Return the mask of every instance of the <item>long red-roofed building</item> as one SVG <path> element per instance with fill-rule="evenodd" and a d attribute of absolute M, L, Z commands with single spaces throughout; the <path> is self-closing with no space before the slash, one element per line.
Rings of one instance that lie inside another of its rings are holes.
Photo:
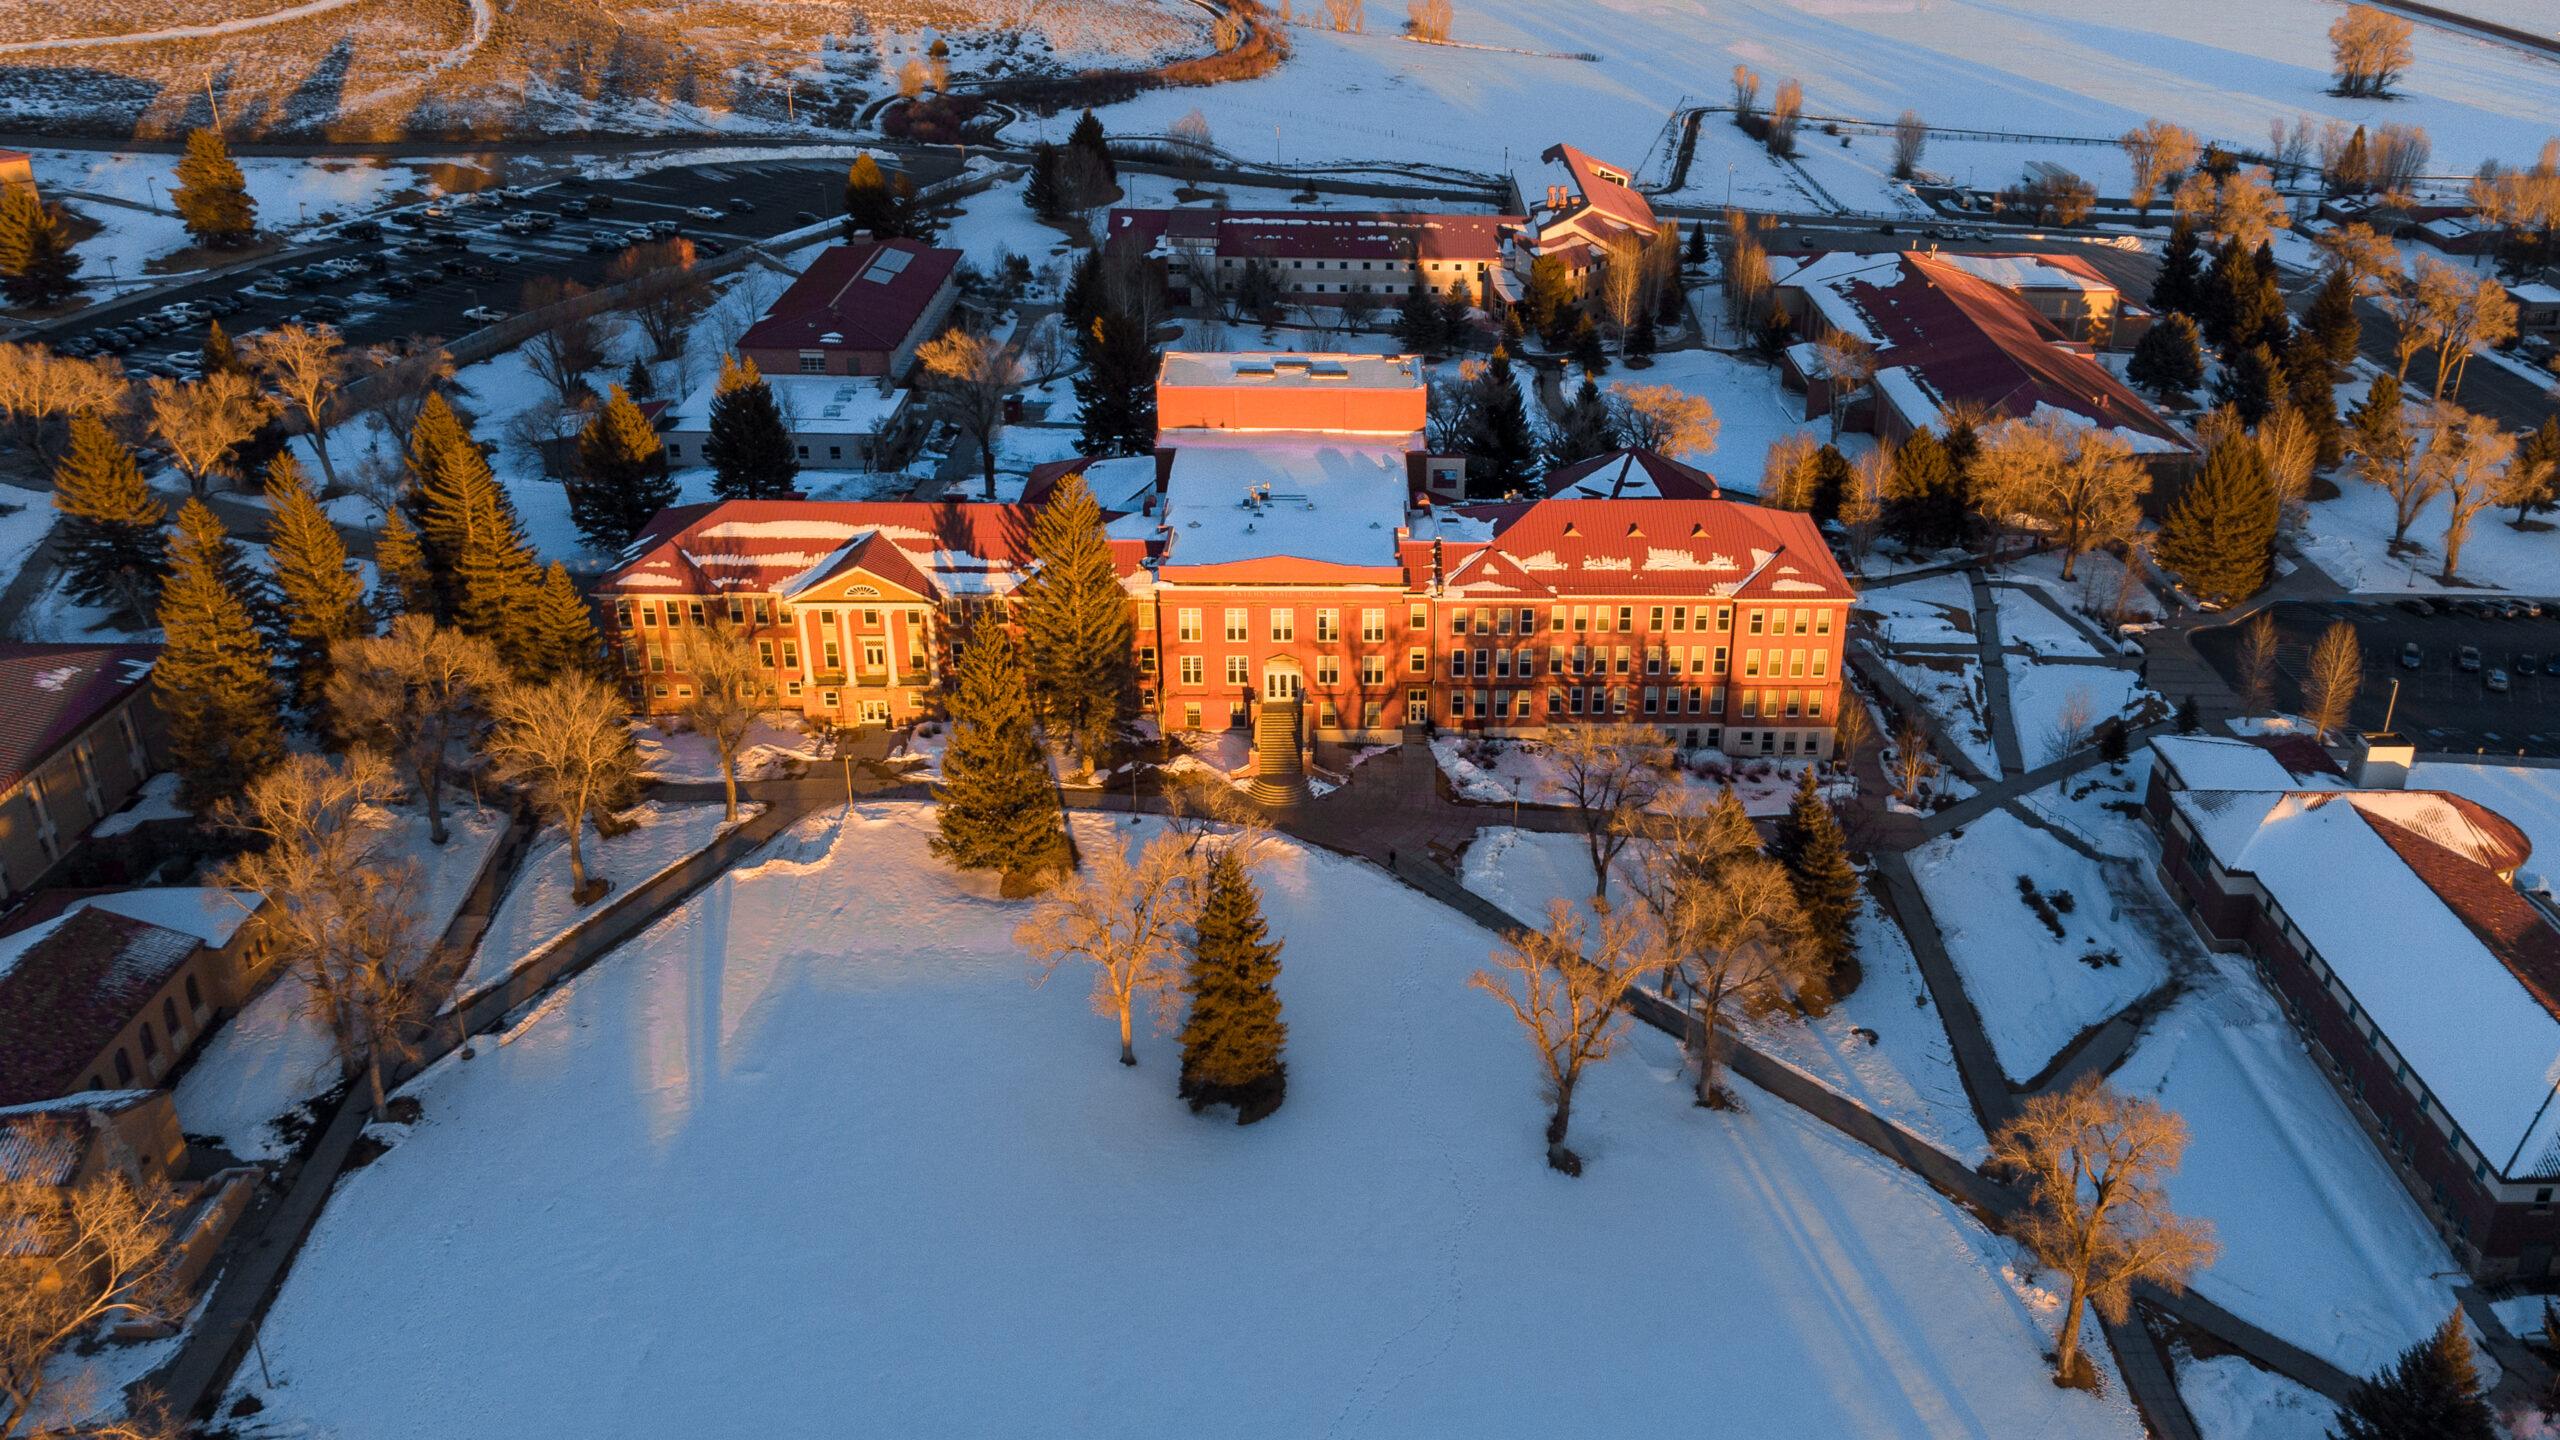
<path fill-rule="evenodd" d="M 1171 353 L 1163 361 L 1157 453 L 1086 464 L 1131 602 L 1144 709 L 1170 732 L 1246 724 L 1266 702 L 1299 701 L 1312 738 L 1393 741 L 1411 724 L 1528 738 L 1557 723 L 1617 718 L 1657 725 L 1679 744 L 1753 754 L 1828 755 L 1851 589 L 1809 517 L 1720 499 L 1706 474 L 1638 451 L 1565 473 L 1559 499 L 1480 505 L 1434 503 L 1460 463 L 1423 444 L 1423 370 L 1411 357 Z M 685 630 L 725 619 L 751 629 L 773 673 L 778 706 L 841 723 L 904 724 L 931 714 L 956 621 L 1008 598 L 1029 572 L 1031 508 L 1020 505 L 762 501 L 679 507 L 660 515 L 602 584 L 633 685 L 647 709 L 673 710 L 689 696 L 678 659 Z"/>
<path fill-rule="evenodd" d="M 804 374 L 904 377 L 919 346 L 940 332 L 956 301 L 960 250 L 928 247 L 910 239 L 866 240 L 825 250 L 741 337 L 738 351 L 770 376 Z"/>

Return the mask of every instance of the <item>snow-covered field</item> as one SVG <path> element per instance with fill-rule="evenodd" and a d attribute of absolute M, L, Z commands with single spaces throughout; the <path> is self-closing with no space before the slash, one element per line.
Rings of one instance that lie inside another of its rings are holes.
<path fill-rule="evenodd" d="M 243 1368 L 272 1428 L 376 1437 L 610 1432 L 635 1438 L 862 1428 L 897 1434 L 1165 1433 L 1202 1424 L 1239 1436 L 1617 1433 L 1693 1428 L 1704 1404 L 1734 1434 L 2138 1436 L 2142 1427 L 2111 1378 L 2104 1398 L 2053 1388 L 2041 1367 L 2054 1297 L 2014 1271 L 2014 1251 L 1915 1180 L 1763 1094 L 1731 1116 L 1695 1110 L 1667 1039 L 1646 1034 L 1586 1081 L 1574 1128 L 1591 1170 L 1568 1180 L 1539 1163 L 1537 1084 L 1513 1022 L 1464 986 L 1491 937 L 1358 862 L 1283 845 L 1261 867 L 1290 1027 L 1288 1103 L 1250 1130 L 1179 1105 L 1168 1039 L 1142 1037 L 1140 1068 L 1122 1069 L 1079 975 L 1034 990 L 1010 933 L 1026 913 L 926 860 L 927 809 L 887 805 L 815 818 L 583 978 L 471 1062 L 448 1061 L 414 1085 L 425 1119 L 342 1185 L 261 1331 L 274 1389 Z M 1086 844 L 1108 843 L 1109 821 L 1079 817 Z"/>
<path fill-rule="evenodd" d="M 1927 659 L 1886 659 L 1887 668 L 1912 692 L 1930 716 L 1930 731 L 1941 748 L 1952 746 L 1991 780 L 2003 775 L 1990 727 L 1981 664 L 1976 660 L 1935 657 Z"/>
<path fill-rule="evenodd" d="M 2349 478 L 2340 480 L 2340 496 L 2311 504 L 2307 529 L 2297 540 L 2302 554 L 2346 589 L 2358 593 L 2475 593 L 2483 587 L 2536 597 L 2560 597 L 2560 531 L 2518 532 L 2508 525 L 2512 510 L 2488 509 L 2477 515 L 2462 551 L 2457 584 L 2449 587 L 2439 580 L 2447 502 L 2442 497 L 2429 501 L 2410 528 L 2409 539 L 2423 551 L 2394 558 L 2388 550 L 2394 523 L 2392 499 L 2379 487 Z"/>
<path fill-rule="evenodd" d="M 2136 671 L 2096 665 L 2041 663 L 2020 655 L 2004 656 L 2008 677 L 2011 718 L 2022 756 L 2030 767 L 2048 762 L 2089 741 L 2088 732 L 2110 718 L 2136 713 L 2149 692 L 2141 687 Z M 2077 724 L 2065 724 L 2074 709 L 2080 713 Z"/>
<path fill-rule="evenodd" d="M 1931 1007 L 1909 945 L 1898 926 L 1869 902 L 1856 920 L 1856 945 L 1864 976 L 1857 990 L 1817 1018 L 1772 1017 L 1751 1026 L 1751 1043 L 1971 1163 L 1980 1163 L 1988 1147 L 1962 1086 L 1943 1025 Z M 1570 900 L 1589 918 L 1590 867 L 1582 839 L 1575 835 L 1486 826 L 1464 854 L 1462 884 L 1526 922 L 1541 923 L 1554 899 Z M 1619 904 L 1629 903 L 1625 889 L 1612 887 Z"/>
<path fill-rule="evenodd" d="M 540 841 L 526 854 L 506 895 L 484 931 L 467 970 L 455 988 L 457 998 L 504 980 L 518 962 L 565 932 L 590 910 L 573 902 L 565 837 L 549 826 Z M 711 844 L 728 824 L 722 804 L 677 804 L 649 800 L 620 816 L 637 827 L 610 839 L 588 832 L 581 857 L 591 879 L 600 877 L 613 882 L 608 900 L 650 880 Z M 762 806 L 741 803 L 741 821 L 761 811 Z"/>
<path fill-rule="evenodd" d="M 2204 1440 L 2328 1440 L 2339 1413 L 2334 1402 L 2300 1384 L 2262 1369 L 2237 1354 L 2199 1360 L 2182 1349 L 2174 1353 L 2176 1382 Z"/>
<path fill-rule="evenodd" d="M 1859 615 L 1868 617 L 1880 640 L 1890 647 L 1915 646 L 1970 646 L 1976 644 L 1971 586 L 1964 575 L 1938 575 L 1887 587 L 1871 588 L 1860 592 L 1854 608 Z"/>
<path fill-rule="evenodd" d="M 338 1084 L 337 1056 L 329 1035 L 305 1010 L 309 991 L 299 976 L 288 968 L 212 1035 L 176 1088 L 173 1099 L 183 1131 L 217 1138 L 232 1156 L 245 1160 L 281 1159 L 289 1147 L 274 1123 Z M 398 834 L 386 843 L 386 853 L 418 860 L 422 868 L 421 923 L 424 934 L 440 939 L 506 828 L 504 812 L 463 803 L 452 806 L 447 815 L 448 843 L 439 851 L 427 843 L 424 816 L 401 811 Z"/>
<path fill-rule="evenodd" d="M 724 778 L 716 750 L 708 739 L 693 731 L 662 723 L 636 726 L 633 732 L 643 772 L 661 781 L 717 783 Z M 743 780 L 793 775 L 827 758 L 826 748 L 798 724 L 766 718 L 754 721 L 738 756 L 738 776 Z"/>
<path fill-rule="evenodd" d="M 1651 367 L 1639 370 L 1620 367 L 1604 378 L 1603 384 L 1664 385 L 1708 399 L 1720 424 L 1713 451 L 1674 457 L 1708 470 L 1722 489 L 1746 500 L 1759 494 L 1767 450 L 1780 438 L 1806 429 L 1827 440 L 1827 427 L 1806 425 L 1802 397 L 1784 392 L 1775 367 L 1715 350 L 1679 350 L 1658 355 Z M 1852 459 L 1874 444 L 1871 436 L 1845 434 L 1838 443 Z M 1698 302 L 1706 309 L 1714 309 L 1712 292 L 1702 292 Z"/>
<path fill-rule="evenodd" d="M 2184 1162 L 2167 1183 L 2176 1210 L 2214 1221 L 2223 1253 L 2193 1285 L 2231 1311 L 2358 1374 L 2371 1373 L 2442 1323 L 2457 1301 L 2441 1278 L 2459 1267 L 2303 1047 L 2291 1024 L 2241 961 L 2216 956 L 2215 972 L 2153 1025 L 2111 1081 L 2119 1090 L 2152 1096 L 2185 1118 L 2191 1139 Z"/>
<path fill-rule="evenodd" d="M 2145 995 L 2167 978 L 2167 964 L 2116 897 L 2117 879 L 2092 861 L 2006 811 L 1998 811 L 1910 852 L 1909 863 L 2006 1073 L 2020 1082 L 2038 1075 L 2073 1038 Z M 2029 877 L 2062 928 L 2058 937 L 2023 896 L 2019 877 Z"/>

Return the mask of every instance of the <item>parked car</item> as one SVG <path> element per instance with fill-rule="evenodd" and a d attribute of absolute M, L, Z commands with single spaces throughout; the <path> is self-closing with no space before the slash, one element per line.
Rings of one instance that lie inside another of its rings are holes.
<path fill-rule="evenodd" d="M 2542 618 L 2545 613 L 2545 607 L 2536 601 L 2528 599 L 2519 599 L 2511 603 L 2520 611 L 2522 618 Z"/>
<path fill-rule="evenodd" d="M 469 262 L 461 257 L 448 256 L 438 261 L 436 268 L 446 276 L 458 275 L 468 267 Z"/>
<path fill-rule="evenodd" d="M 545 212 L 530 212 L 528 217 L 535 231 L 549 231 L 557 225 L 557 217 Z"/>
<path fill-rule="evenodd" d="M 329 297 L 320 297 L 306 306 L 304 313 L 311 318 L 333 322 L 345 320 L 351 312 L 350 307 L 340 300 Z"/>
<path fill-rule="evenodd" d="M 457 232 L 439 232 L 432 237 L 436 244 L 455 249 L 468 249 L 469 242 L 466 236 Z"/>
<path fill-rule="evenodd" d="M 416 293 L 417 285 L 405 276 L 394 275 L 384 278 L 379 287 L 385 294 L 395 297 L 404 297 Z"/>
<path fill-rule="evenodd" d="M 591 213 L 592 207 L 586 199 L 574 197 L 563 202 L 560 208 L 561 214 L 583 218 Z"/>
<path fill-rule="evenodd" d="M 600 233 L 589 238 L 584 247 L 591 253 L 601 254 L 617 252 L 627 247 L 627 242 L 622 238 L 612 235 Z"/>
<path fill-rule="evenodd" d="M 660 219 L 650 223 L 647 230 L 655 239 L 672 239 L 679 233 L 680 227 L 677 221 L 670 219 Z"/>
<path fill-rule="evenodd" d="M 2476 673 L 2482 669 L 2481 655 L 2477 647 L 2466 645 L 2458 648 L 2456 664 L 2459 670 L 2466 673 Z"/>
<path fill-rule="evenodd" d="M 2484 686 L 2489 693 L 2503 694 L 2510 692 L 2511 684 L 2509 672 L 2501 667 L 2488 670 L 2484 678 Z"/>
<path fill-rule="evenodd" d="M 2397 602 L 2397 607 L 2406 613 L 2419 617 L 2429 617 L 2436 613 L 2435 608 L 2423 599 L 2410 598 Z"/>
<path fill-rule="evenodd" d="M 726 203 L 729 210 L 734 213 L 745 214 L 755 213 L 757 207 L 748 200 L 738 197 L 730 197 Z"/>
<path fill-rule="evenodd" d="M 2538 672 L 2542 666 L 2539 657 L 2532 653 L 2519 653 L 2514 659 L 2512 669 L 2515 674 L 2529 676 Z"/>
<path fill-rule="evenodd" d="M 2409 642 L 2404 644 L 2400 653 L 2400 664 L 2404 669 L 2417 670 L 2423 668 L 2423 652 L 2415 642 Z"/>
<path fill-rule="evenodd" d="M 724 255 L 726 246 L 716 240 L 706 237 L 693 240 L 694 249 L 699 256 L 709 257 Z"/>
<path fill-rule="evenodd" d="M 719 222 L 728 218 L 725 212 L 716 207 L 707 205 L 699 205 L 690 208 L 687 213 L 694 218 L 707 222 Z"/>
<path fill-rule="evenodd" d="M 348 224 L 340 231 L 343 237 L 354 240 L 379 241 L 384 233 L 384 228 L 381 222 L 369 219 L 363 219 Z"/>
<path fill-rule="evenodd" d="M 486 325 L 499 323 L 507 318 L 506 312 L 486 305 L 478 305 L 463 311 L 463 317 L 476 323 Z"/>
<path fill-rule="evenodd" d="M 462 273 L 469 279 L 485 283 L 497 280 L 500 273 L 491 265 L 475 263 L 467 265 Z"/>
<path fill-rule="evenodd" d="M 597 192 L 590 197 L 590 204 L 595 210 L 604 211 L 615 209 L 616 203 L 609 193 Z"/>
<path fill-rule="evenodd" d="M 532 215 L 525 213 L 518 213 L 507 217 L 500 222 L 500 228 L 512 234 L 522 235 L 531 233 L 535 228 Z"/>
<path fill-rule="evenodd" d="M 820 223 L 821 217 L 815 213 L 803 209 L 795 212 L 794 219 L 803 224 L 813 224 Z"/>

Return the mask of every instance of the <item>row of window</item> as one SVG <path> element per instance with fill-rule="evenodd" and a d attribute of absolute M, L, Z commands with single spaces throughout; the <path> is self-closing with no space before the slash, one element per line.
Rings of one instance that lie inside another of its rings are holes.
<path fill-rule="evenodd" d="M 147 1014 L 136 1031 L 141 1054 L 141 1070 L 156 1080 L 155 1066 L 162 1054 L 161 1032 Z M 174 996 L 162 996 L 158 1025 L 164 1026 L 172 1053 L 184 1047 L 188 1031 Z M 114 1089 L 133 1086 L 138 1072 L 132 1052 L 119 1043 L 113 1054 Z M 206 1016 L 205 1004 L 197 977 L 189 972 L 182 983 L 189 1015 L 200 1021 Z M 92 1073 L 86 1080 L 89 1091 L 110 1089 L 103 1074 Z"/>

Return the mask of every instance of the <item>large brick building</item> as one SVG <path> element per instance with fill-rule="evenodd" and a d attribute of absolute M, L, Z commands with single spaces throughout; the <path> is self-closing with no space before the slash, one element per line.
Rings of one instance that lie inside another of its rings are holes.
<path fill-rule="evenodd" d="M 1161 264 L 1174 302 L 1187 305 L 1237 291 L 1248 266 L 1263 266 L 1285 303 L 1341 305 L 1360 295 L 1381 309 L 1399 304 L 1417 285 L 1444 295 L 1460 284 L 1477 300 L 1499 285 L 1509 239 L 1523 222 L 1517 215 L 1406 212 L 1264 211 L 1182 208 L 1178 209 L 1114 209 L 1107 219 L 1107 244 L 1140 249 Z"/>
<path fill-rule="evenodd" d="M 918 347 L 944 330 L 957 299 L 958 250 L 929 247 L 908 239 L 866 240 L 827 249 L 740 338 L 738 351 L 768 375 L 866 376 L 902 380 L 911 368 Z"/>
<path fill-rule="evenodd" d="M 161 649 L 154 645 L 0 644 L 0 688 L 13 702 L 0 717 L 0 902 L 28 891 L 68 855 L 97 821 L 120 808 L 159 768 L 160 726 L 147 681 Z"/>
<path fill-rule="evenodd" d="M 1838 701 L 1850 587 L 1808 517 L 1717 499 L 1711 478 L 1653 457 L 1619 457 L 1619 474 L 1661 476 L 1622 499 L 1574 484 L 1566 498 L 1488 505 L 1446 504 L 1460 463 L 1424 446 L 1424 372 L 1412 357 L 1172 353 L 1162 362 L 1157 454 L 1086 465 L 1131 599 L 1145 710 L 1173 732 L 1246 724 L 1265 701 L 1299 701 L 1312 738 L 1386 740 L 1419 723 L 1501 736 L 1536 737 L 1551 724 L 1601 718 L 1652 722 L 1681 744 L 1752 754 L 1827 755 Z M 636 696 L 650 710 L 675 709 L 689 696 L 680 656 L 686 630 L 724 619 L 752 630 L 772 670 L 777 706 L 841 723 L 902 724 L 932 712 L 955 618 L 1010 595 L 1029 567 L 1030 508 L 988 503 L 732 502 L 666 511 L 601 585 Z"/>
<path fill-rule="evenodd" d="M 2162 876 L 2209 942 L 2250 956 L 2358 1120 L 2464 1263 L 2482 1278 L 2548 1279 L 2560 1246 L 2560 1111 L 2552 1086 L 2560 1071 L 2560 930 L 2515 884 L 2532 846 L 2516 825 L 2473 801 L 2449 793 L 2398 788 L 2407 761 L 2380 764 L 2396 741 L 2372 746 L 2355 789 L 2334 776 L 2297 774 L 2268 751 L 2243 741 L 2182 737 L 2157 740 L 2146 809 L 2162 840 Z"/>

